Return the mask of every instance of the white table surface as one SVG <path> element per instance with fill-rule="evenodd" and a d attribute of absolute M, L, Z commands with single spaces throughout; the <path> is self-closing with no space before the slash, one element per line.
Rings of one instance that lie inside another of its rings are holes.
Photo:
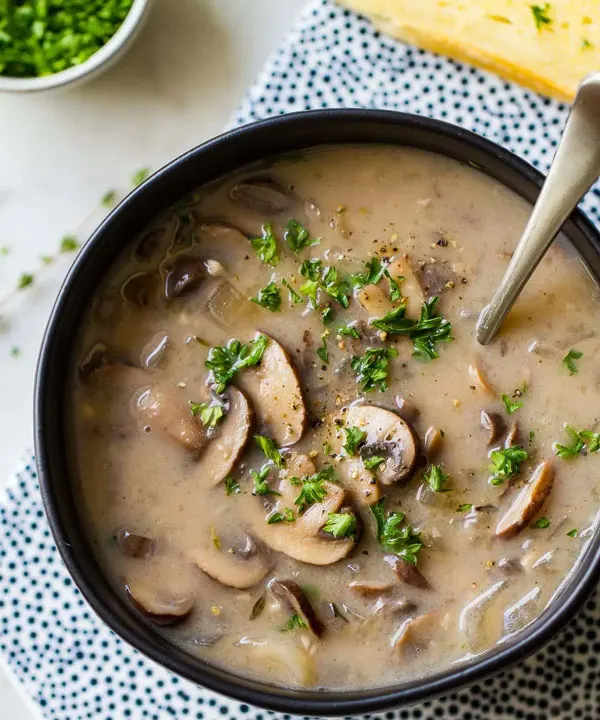
<path fill-rule="evenodd" d="M 54 254 L 62 236 L 80 230 L 83 239 L 103 216 L 98 201 L 109 188 L 128 189 L 132 173 L 145 166 L 157 168 L 189 148 L 218 133 L 228 121 L 244 91 L 292 23 L 304 0 L 158 0 L 139 40 L 127 56 L 97 79 L 74 89 L 47 94 L 22 96 L 0 95 L 0 246 L 11 250 L 0 258 L 0 489 L 9 478 L 26 449 L 32 446 L 32 409 L 33 379 L 38 349 L 50 309 L 71 258 L 64 257 L 40 274 L 32 287 L 2 301 L 15 285 L 20 274 L 38 269 L 40 256 Z M 37 716 L 20 698 L 5 673 L 0 669 L 0 715 L 3 720 L 29 720 Z M 18 357 L 11 356 L 12 347 L 21 348 Z"/>

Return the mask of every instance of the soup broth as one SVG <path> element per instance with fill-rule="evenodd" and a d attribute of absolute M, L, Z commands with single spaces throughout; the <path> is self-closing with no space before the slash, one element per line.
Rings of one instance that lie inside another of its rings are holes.
<path fill-rule="evenodd" d="M 285 686 L 342 689 L 382 686 L 437 672 L 456 662 L 466 662 L 523 629 L 544 610 L 592 534 L 598 506 L 598 372 L 593 359 L 599 348 L 599 292 L 568 245 L 556 244 L 541 263 L 493 344 L 481 348 L 474 339 L 475 320 L 504 272 L 532 207 L 474 168 L 425 151 L 383 146 L 321 147 L 244 170 L 202 188 L 165 213 L 128 245 L 95 297 L 77 343 L 70 404 L 76 492 L 99 563 L 117 593 L 177 646 L 238 674 Z"/>

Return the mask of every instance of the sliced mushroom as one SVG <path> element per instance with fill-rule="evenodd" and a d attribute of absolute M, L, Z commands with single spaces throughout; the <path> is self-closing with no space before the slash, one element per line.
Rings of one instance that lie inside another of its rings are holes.
<path fill-rule="evenodd" d="M 316 565 L 327 565 L 335 563 L 350 554 L 357 544 L 355 539 L 347 537 L 337 539 L 321 531 L 329 513 L 337 513 L 343 507 L 345 496 L 343 489 L 333 483 L 325 482 L 327 494 L 321 503 L 315 503 L 309 506 L 305 512 L 290 523 L 267 524 L 263 507 L 257 503 L 249 516 L 253 534 L 273 550 L 283 553 L 298 561 Z M 291 478 L 315 474 L 314 463 L 306 456 L 292 453 L 292 458 L 287 461 L 287 475 L 281 479 L 278 490 L 281 494 L 272 510 L 281 512 L 285 507 L 296 508 L 294 501 L 300 492 L 299 486 L 291 484 Z M 301 474 L 293 474 L 301 468 Z"/>
<path fill-rule="evenodd" d="M 553 467 L 546 461 L 542 461 L 534 470 L 528 482 L 521 488 L 510 507 L 497 524 L 495 532 L 497 537 L 509 538 L 515 535 L 527 525 L 541 508 L 552 486 L 554 475 Z"/>
<path fill-rule="evenodd" d="M 419 456 L 419 443 L 415 432 L 409 424 L 393 412 L 385 409 L 370 405 L 354 405 L 349 408 L 346 420 L 347 426 L 357 426 L 366 433 L 365 445 L 361 448 L 361 456 L 380 455 L 387 459 L 378 473 L 378 478 L 384 485 L 388 485 L 407 480 L 415 467 Z"/>
<path fill-rule="evenodd" d="M 438 428 L 432 426 L 428 428 L 425 434 L 423 445 L 424 452 L 429 462 L 433 460 L 440 454 L 443 443 L 443 432 Z"/>
<path fill-rule="evenodd" d="M 356 580 L 349 583 L 348 587 L 355 593 L 365 597 L 376 597 L 389 592 L 394 588 L 393 584 L 379 581 L 369 581 L 365 580 L 361 581 Z"/>
<path fill-rule="evenodd" d="M 140 358 L 142 367 L 149 368 L 159 367 L 163 364 L 167 351 L 169 343 L 169 336 L 163 332 L 159 332 L 152 337 L 143 347 Z"/>
<path fill-rule="evenodd" d="M 164 293 L 167 304 L 178 298 L 185 297 L 196 291 L 200 286 L 206 277 L 207 273 L 203 259 L 195 255 L 187 255 L 181 254 L 167 260 L 161 265 L 161 270 L 164 280 Z"/>
<path fill-rule="evenodd" d="M 82 379 L 88 378 L 97 370 L 115 366 L 122 366 L 134 368 L 136 365 L 126 352 L 115 348 L 111 348 L 102 342 L 96 342 L 86 354 L 79 367 L 79 374 Z"/>
<path fill-rule="evenodd" d="M 519 434 L 519 427 L 517 422 L 514 422 L 509 429 L 506 435 L 504 442 L 504 447 L 507 449 L 514 446 L 518 444 Z"/>
<path fill-rule="evenodd" d="M 493 412 L 482 410 L 480 414 L 480 426 L 487 435 L 488 441 L 488 446 L 496 442 L 506 430 L 506 426 L 504 420 L 500 414 Z"/>
<path fill-rule="evenodd" d="M 259 666 L 266 677 L 288 685 L 310 686 L 315 681 L 315 662 L 313 654 L 303 645 L 299 644 L 294 638 L 284 638 L 278 632 L 278 637 L 270 637 L 263 639 L 241 638 L 237 645 L 240 650 L 244 655 L 247 665 L 253 667 Z"/>
<path fill-rule="evenodd" d="M 390 554 L 386 554 L 383 559 L 386 564 L 390 567 L 400 581 L 415 587 L 422 589 L 430 589 L 429 583 L 416 566 L 400 557 Z"/>
<path fill-rule="evenodd" d="M 490 607 L 492 603 L 506 585 L 506 580 L 501 580 L 496 583 L 477 596 L 463 608 L 459 616 L 458 624 L 459 630 L 463 633 L 465 641 L 465 645 L 469 651 L 476 652 L 482 648 L 488 639 L 489 633 L 484 631 L 485 625 L 489 623 L 493 623 L 494 619 L 489 613 Z"/>
<path fill-rule="evenodd" d="M 371 284 L 359 289 L 356 295 L 357 300 L 361 306 L 368 314 L 370 318 L 380 318 L 395 308 L 394 306 L 386 295 L 384 290 L 380 286 Z"/>
<path fill-rule="evenodd" d="M 124 300 L 134 306 L 140 309 L 144 309 L 151 305 L 156 294 L 158 282 L 158 277 L 155 273 L 145 272 L 139 272 L 132 275 L 125 280 L 121 287 L 121 295 Z"/>
<path fill-rule="evenodd" d="M 152 583 L 145 583 L 137 582 L 125 584 L 125 593 L 135 608 L 154 623 L 161 626 L 170 626 L 181 622 L 189 616 L 193 608 L 194 602 L 192 596 L 183 596 L 173 595 L 168 592 L 162 592 Z"/>
<path fill-rule="evenodd" d="M 307 416 L 298 374 L 288 354 L 276 340 L 270 337 L 258 368 L 247 369 L 236 378 L 236 382 L 249 397 L 255 409 L 259 423 L 267 427 L 270 435 L 279 446 L 287 446 L 297 443 L 301 438 L 305 429 Z"/>
<path fill-rule="evenodd" d="M 273 580 L 269 586 L 274 597 L 287 607 L 295 614 L 299 615 L 306 624 L 308 629 L 317 637 L 321 638 L 325 631 L 325 627 L 317 615 L 305 594 L 298 584 L 292 580 Z"/>
<path fill-rule="evenodd" d="M 537 617 L 542 594 L 542 587 L 536 586 L 522 597 L 515 603 L 504 611 L 504 631 L 509 634 L 520 631 Z"/>
<path fill-rule="evenodd" d="M 495 393 L 488 381 L 488 380 L 484 373 L 480 368 L 476 362 L 468 366 L 468 374 L 470 382 L 473 388 L 482 392 L 491 397 L 495 397 Z"/>
<path fill-rule="evenodd" d="M 397 279 L 400 275 L 404 278 L 401 284 L 401 290 L 407 306 L 407 313 L 409 316 L 418 317 L 425 301 L 425 297 L 418 277 L 411 263 L 408 255 L 403 255 L 395 258 L 391 261 L 387 269 L 392 278 Z"/>
<path fill-rule="evenodd" d="M 279 181 L 270 176 L 258 176 L 249 178 L 234 185 L 229 192 L 229 196 L 232 201 L 262 215 L 276 215 L 290 209 L 296 201 L 293 195 L 285 189 Z"/>
<path fill-rule="evenodd" d="M 265 552 L 254 543 L 255 552 L 249 554 L 244 551 L 246 538 L 242 538 L 239 542 L 232 547 L 231 544 L 226 544 L 223 539 L 213 531 L 205 533 L 202 544 L 196 546 L 190 554 L 191 558 L 200 569 L 215 580 L 225 586 L 241 589 L 251 588 L 261 581 L 267 574 L 271 568 L 271 564 Z M 215 537 L 219 538 L 215 544 Z"/>
<path fill-rule="evenodd" d="M 213 220 L 205 219 L 200 224 L 198 228 L 199 232 L 207 234 L 214 240 L 219 241 L 226 237 L 237 236 L 241 246 L 251 236 L 239 227 L 228 221 L 220 220 Z"/>
<path fill-rule="evenodd" d="M 406 619 L 400 626 L 392 640 L 392 645 L 393 649 L 402 653 L 406 652 L 410 648 L 417 648 L 421 649 L 426 648 L 440 631 L 440 616 L 438 612 L 433 612 Z"/>
<path fill-rule="evenodd" d="M 123 555 L 134 558 L 146 558 L 151 556 L 154 550 L 155 542 L 150 538 L 133 533 L 125 528 L 122 528 L 115 533 L 115 540 L 118 547 Z"/>
<path fill-rule="evenodd" d="M 420 410 L 413 404 L 405 398 L 399 395 L 395 395 L 395 402 L 398 409 L 398 413 L 402 419 L 403 419 L 407 422 L 412 423 L 416 421 L 420 414 Z"/>
<path fill-rule="evenodd" d="M 354 459 L 347 462 L 344 466 L 343 470 L 346 476 L 348 484 L 351 489 L 353 495 L 357 501 L 364 505 L 369 506 L 373 505 L 378 502 L 381 496 L 381 492 L 376 478 L 374 474 L 365 468 L 361 459 Z"/>

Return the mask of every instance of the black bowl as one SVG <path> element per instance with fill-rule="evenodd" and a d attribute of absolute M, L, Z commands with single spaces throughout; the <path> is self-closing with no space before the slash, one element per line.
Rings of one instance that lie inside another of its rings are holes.
<path fill-rule="evenodd" d="M 411 704 L 451 692 L 501 670 L 531 654 L 545 644 L 572 618 L 600 577 L 600 533 L 589 543 L 584 556 L 543 614 L 526 629 L 470 664 L 458 665 L 431 676 L 392 687 L 342 692 L 289 690 L 246 679 L 214 667 L 174 647 L 144 624 L 106 582 L 91 552 L 72 495 L 66 449 L 68 440 L 64 414 L 73 341 L 97 286 L 121 252 L 125 242 L 139 233 L 158 213 L 196 187 L 250 163 L 276 155 L 324 144 L 353 143 L 385 143 L 431 150 L 471 165 L 507 186 L 528 201 L 535 202 L 544 177 L 530 165 L 504 149 L 465 130 L 434 120 L 400 113 L 365 110 L 328 110 L 281 116 L 226 133 L 181 156 L 141 185 L 104 221 L 81 252 L 64 283 L 52 313 L 41 350 L 36 383 L 35 412 L 35 437 L 40 486 L 49 522 L 61 556 L 81 592 L 102 620 L 127 642 L 163 666 L 196 683 L 249 704 L 293 714 L 336 716 L 358 715 Z M 596 279 L 600 278 L 600 235 L 579 210 L 565 223 L 564 232 Z"/>

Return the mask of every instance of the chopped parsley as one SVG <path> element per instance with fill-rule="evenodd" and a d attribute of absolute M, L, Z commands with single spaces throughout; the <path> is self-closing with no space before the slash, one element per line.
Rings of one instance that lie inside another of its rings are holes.
<path fill-rule="evenodd" d="M 116 197 L 116 192 L 113 190 L 108 190 L 102 197 L 100 202 L 102 206 L 108 208 L 112 207 L 115 201 Z"/>
<path fill-rule="evenodd" d="M 260 471 L 250 470 L 250 474 L 254 484 L 252 495 L 275 495 L 280 496 L 280 493 L 269 488 L 267 479 L 270 472 L 270 466 L 264 466 Z"/>
<path fill-rule="evenodd" d="M 346 436 L 342 447 L 348 456 L 355 456 L 357 453 L 359 445 L 364 442 L 367 436 L 366 432 L 355 426 L 351 426 L 349 427 L 344 427 L 344 431 Z"/>
<path fill-rule="evenodd" d="M 372 456 L 364 459 L 363 462 L 365 469 L 370 470 L 375 470 L 386 461 L 385 457 L 377 455 Z"/>
<path fill-rule="evenodd" d="M 248 344 L 242 344 L 239 340 L 233 339 L 225 346 L 212 347 L 209 352 L 208 358 L 205 363 L 205 367 L 210 371 L 210 383 L 215 386 L 216 394 L 222 394 L 237 372 L 245 368 L 256 366 L 260 361 L 269 341 L 266 335 L 260 334 Z"/>
<path fill-rule="evenodd" d="M 302 298 L 291 286 L 284 278 L 282 281 L 282 285 L 287 288 L 289 297 L 289 301 L 293 304 L 297 304 L 302 302 Z"/>
<path fill-rule="evenodd" d="M 536 5 L 530 5 L 537 31 L 546 27 L 552 26 L 553 21 L 549 14 L 551 7 L 550 3 L 546 3 L 542 6 Z"/>
<path fill-rule="evenodd" d="M 526 450 L 520 446 L 516 445 L 508 448 L 496 450 L 492 451 L 490 456 L 492 463 L 489 468 L 493 473 L 491 480 L 491 485 L 500 485 L 516 476 L 520 469 L 520 464 L 529 458 Z"/>
<path fill-rule="evenodd" d="M 471 503 L 463 503 L 458 506 L 456 510 L 457 513 L 462 513 L 467 512 L 471 510 L 473 506 Z"/>
<path fill-rule="evenodd" d="M 318 292 L 321 290 L 334 299 L 343 307 L 347 308 L 349 304 L 349 286 L 347 281 L 339 278 L 339 274 L 336 268 L 332 266 L 323 267 L 322 261 L 318 259 L 303 261 L 300 270 L 301 275 L 306 278 L 306 282 L 301 286 L 300 292 L 308 298 L 315 309 L 318 305 Z"/>
<path fill-rule="evenodd" d="M 361 288 L 367 285 L 374 285 L 380 282 L 386 270 L 387 265 L 383 263 L 376 257 L 372 257 L 365 264 L 365 271 L 361 273 L 354 273 L 350 275 L 350 283 L 355 287 Z"/>
<path fill-rule="evenodd" d="M 321 318 L 322 322 L 326 325 L 330 324 L 333 320 L 334 315 L 333 314 L 333 310 L 329 304 L 321 310 Z"/>
<path fill-rule="evenodd" d="M 274 512 L 269 515 L 267 519 L 267 524 L 273 524 L 281 522 L 286 522 L 290 523 L 295 521 L 294 511 L 290 508 L 285 507 L 282 513 Z"/>
<path fill-rule="evenodd" d="M 443 471 L 440 465 L 431 464 L 423 473 L 423 478 L 428 484 L 433 491 L 437 493 L 450 491 L 452 489 L 445 486 L 449 479 L 449 475 Z"/>
<path fill-rule="evenodd" d="M 572 538 L 577 538 L 578 536 L 578 531 L 577 529 L 573 529 L 566 533 L 566 535 Z"/>
<path fill-rule="evenodd" d="M 337 332 L 336 330 L 337 335 L 342 336 L 346 336 L 351 337 L 355 339 L 360 339 L 361 335 L 359 331 L 355 326 L 349 324 L 347 325 L 338 327 Z"/>
<path fill-rule="evenodd" d="M 15 358 L 20 356 L 21 352 L 21 351 L 20 347 L 16 346 L 12 346 L 14 347 L 11 347 L 10 352 L 11 357 Z"/>
<path fill-rule="evenodd" d="M 348 537 L 355 538 L 357 530 L 357 520 L 355 515 L 351 513 L 329 513 L 327 520 L 322 530 L 336 538 Z"/>
<path fill-rule="evenodd" d="M 226 476 L 224 483 L 225 492 L 227 496 L 234 494 L 240 494 L 241 490 L 239 484 L 237 480 L 231 476 Z"/>
<path fill-rule="evenodd" d="M 565 431 L 569 435 L 571 440 L 570 444 L 566 445 L 555 443 L 554 448 L 555 454 L 559 457 L 566 459 L 577 455 L 585 449 L 589 452 L 594 453 L 600 451 L 600 433 L 595 433 L 588 430 L 577 431 L 571 425 L 565 425 Z"/>
<path fill-rule="evenodd" d="M 325 465 L 319 472 L 309 476 L 304 476 L 300 482 L 302 486 L 299 494 L 294 502 L 298 507 L 298 511 L 303 512 L 309 506 L 316 503 L 320 503 L 326 496 L 328 492 L 325 482 L 330 481 L 333 477 L 333 467 L 330 465 Z M 298 480 L 291 477 L 290 482 L 294 485 L 293 480 Z"/>
<path fill-rule="evenodd" d="M 216 427 L 225 414 L 222 404 L 205 402 L 199 403 L 190 401 L 190 410 L 193 416 L 199 416 L 202 423 L 205 427 Z"/>
<path fill-rule="evenodd" d="M 329 356 L 326 339 L 329 333 L 329 330 L 321 335 L 321 346 L 316 351 L 317 354 L 321 361 L 326 364 L 329 363 Z"/>
<path fill-rule="evenodd" d="M 131 182 L 134 188 L 142 184 L 149 176 L 151 171 L 149 167 L 145 167 L 139 169 L 132 175 Z"/>
<path fill-rule="evenodd" d="M 293 614 L 288 620 L 284 626 L 280 628 L 280 631 L 283 632 L 293 631 L 299 629 L 306 629 L 307 625 L 303 619 L 297 614 Z"/>
<path fill-rule="evenodd" d="M 590 49 L 594 47 L 592 43 L 586 38 L 582 38 L 581 45 L 581 49 L 585 50 Z"/>
<path fill-rule="evenodd" d="M 385 515 L 383 506 L 385 501 L 385 496 L 377 503 L 371 506 L 371 510 L 376 520 L 377 526 L 377 539 L 384 550 L 395 554 L 414 565 L 417 565 L 417 556 L 423 545 L 420 535 L 409 525 L 405 523 L 405 514 L 400 512 L 392 512 Z"/>
<path fill-rule="evenodd" d="M 284 458 L 272 439 L 266 436 L 259 435 L 255 435 L 254 438 L 256 444 L 262 451 L 266 457 L 268 459 L 274 462 L 277 467 L 281 469 L 285 467 L 286 463 Z"/>
<path fill-rule="evenodd" d="M 250 243 L 263 263 L 274 266 L 279 262 L 279 257 L 276 238 L 273 232 L 271 223 L 266 222 L 262 227 L 262 233 L 261 237 L 250 238 Z"/>
<path fill-rule="evenodd" d="M 536 529 L 545 529 L 549 527 L 550 526 L 550 522 L 546 517 L 542 517 L 532 523 L 530 527 Z"/>
<path fill-rule="evenodd" d="M 567 354 L 562 360 L 562 364 L 566 367 L 570 376 L 574 375 L 578 373 L 578 368 L 574 361 L 582 358 L 584 353 L 575 349 L 570 349 Z"/>
<path fill-rule="evenodd" d="M 518 400 L 514 400 L 507 394 L 502 394 L 501 398 L 506 408 L 506 412 L 510 415 L 517 411 L 519 409 L 523 407 L 523 403 Z"/>
<path fill-rule="evenodd" d="M 423 304 L 418 322 L 406 317 L 406 304 L 401 304 L 382 317 L 372 321 L 370 324 L 380 330 L 388 333 L 408 336 L 413 342 L 413 357 L 425 361 L 438 358 L 437 344 L 443 342 L 449 342 L 453 340 L 451 323 L 442 316 L 437 313 L 436 308 L 439 301 L 439 296 L 435 296 Z"/>
<path fill-rule="evenodd" d="M 321 238 L 311 238 L 308 230 L 302 225 L 294 219 L 290 219 L 287 224 L 287 229 L 284 234 L 284 238 L 291 250 L 296 254 L 304 248 L 313 246 L 321 242 Z"/>
<path fill-rule="evenodd" d="M 21 290 L 26 288 L 30 286 L 34 283 L 34 276 L 28 272 L 21 274 L 17 283 L 17 289 Z"/>
<path fill-rule="evenodd" d="M 281 291 L 273 280 L 264 287 L 259 289 L 256 297 L 251 297 L 251 301 L 273 312 L 279 312 L 281 308 Z"/>
<path fill-rule="evenodd" d="M 80 242 L 74 236 L 66 235 L 61 240 L 59 248 L 61 253 L 73 252 L 80 248 Z"/>
<path fill-rule="evenodd" d="M 390 298 L 391 302 L 398 302 L 402 300 L 402 293 L 400 284 L 404 280 L 404 276 L 398 276 L 394 279 L 386 268 L 385 273 L 390 285 Z"/>
<path fill-rule="evenodd" d="M 394 348 L 378 347 L 380 348 L 369 347 L 362 356 L 354 356 L 351 361 L 351 366 L 357 377 L 357 381 L 361 384 L 364 391 L 369 392 L 377 388 L 383 392 L 387 390 L 388 367 L 390 359 L 398 355 L 398 351 Z"/>

